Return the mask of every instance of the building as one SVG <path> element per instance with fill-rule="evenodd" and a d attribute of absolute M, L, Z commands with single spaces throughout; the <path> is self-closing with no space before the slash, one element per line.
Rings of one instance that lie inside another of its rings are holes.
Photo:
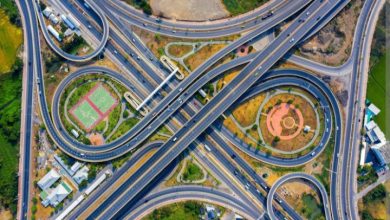
<path fill-rule="evenodd" d="M 66 183 L 65 182 L 61 182 L 57 187 L 51 190 L 41 192 L 40 196 L 42 200 L 42 204 L 45 208 L 46 207 L 49 205 L 55 207 L 65 199 L 72 191 L 71 187 Z"/>
<path fill-rule="evenodd" d="M 75 28 L 75 27 L 72 22 L 71 23 L 65 15 L 61 15 L 61 18 L 63 22 L 64 22 L 66 26 L 72 30 L 76 29 Z"/>
<path fill-rule="evenodd" d="M 371 130 L 367 132 L 367 135 L 369 139 L 372 144 L 383 142 L 387 141 L 386 140 L 385 136 L 384 134 L 378 126 L 375 127 Z"/>
<path fill-rule="evenodd" d="M 380 113 L 380 109 L 376 106 L 374 104 L 370 104 L 367 108 L 368 111 L 372 113 L 373 116 L 375 116 L 379 114 Z"/>
<path fill-rule="evenodd" d="M 376 126 L 377 128 L 377 123 L 376 125 L 375 121 L 369 121 L 369 122 L 365 124 L 365 128 L 368 132 L 369 131 L 375 128 Z"/>
<path fill-rule="evenodd" d="M 57 25 L 59 22 L 59 20 L 57 16 L 53 14 L 52 13 L 49 17 L 49 20 L 55 25 Z"/>
<path fill-rule="evenodd" d="M 89 168 L 87 166 L 83 166 L 73 177 L 73 179 L 78 183 L 76 184 L 80 184 L 83 180 L 87 180 L 88 178 L 88 174 Z"/>
<path fill-rule="evenodd" d="M 60 42 L 62 41 L 62 40 L 58 32 L 50 25 L 48 25 L 47 28 L 50 33 Z"/>
<path fill-rule="evenodd" d="M 364 141 L 362 141 L 362 144 L 363 146 L 361 150 L 360 156 L 360 160 L 359 164 L 360 166 L 364 166 L 365 164 L 366 159 L 366 155 L 367 143 Z"/>
<path fill-rule="evenodd" d="M 51 187 L 60 177 L 60 174 L 59 176 L 58 172 L 53 169 L 52 169 L 37 183 L 39 187 L 43 190 L 45 190 Z"/>
<path fill-rule="evenodd" d="M 382 158 L 381 161 L 385 164 L 389 164 L 390 162 L 390 142 L 381 142 L 381 143 L 371 146 L 371 149 L 375 149 L 380 153 Z"/>
<path fill-rule="evenodd" d="M 72 129 L 71 132 L 74 136 L 76 138 L 80 137 L 79 136 L 78 132 L 76 130 Z"/>
<path fill-rule="evenodd" d="M 53 13 L 53 9 L 49 7 L 46 7 L 42 12 L 45 17 L 48 18 L 49 18 L 49 16 Z"/>
<path fill-rule="evenodd" d="M 68 28 L 64 33 L 64 37 L 68 37 L 72 35 L 74 32 L 72 30 Z M 72 130 L 74 130 L 73 128 Z"/>
<path fill-rule="evenodd" d="M 70 170 L 74 173 L 78 171 L 83 165 L 83 164 L 77 161 L 78 162 L 76 162 L 71 166 Z"/>

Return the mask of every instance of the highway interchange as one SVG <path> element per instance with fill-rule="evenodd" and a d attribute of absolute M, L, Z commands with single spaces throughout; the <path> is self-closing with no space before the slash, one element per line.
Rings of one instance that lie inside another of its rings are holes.
<path fill-rule="evenodd" d="M 25 65 L 27 88 L 24 92 L 26 102 L 23 109 L 25 131 L 22 135 L 20 185 L 18 219 L 26 219 L 28 215 L 31 183 L 30 170 L 31 157 L 32 123 L 34 105 L 38 104 L 47 130 L 54 142 L 66 153 L 82 161 L 97 162 L 111 160 L 134 150 L 146 152 L 152 149 L 157 149 L 156 153 L 149 159 L 119 188 L 95 210 L 88 215 L 88 219 L 105 219 L 132 218 L 154 208 L 161 203 L 192 199 L 208 201 L 228 207 L 249 218 L 284 218 L 279 211 L 276 217 L 270 212 L 273 199 L 264 198 L 255 189 L 259 187 L 268 192 L 268 197 L 273 198 L 273 193 L 279 184 L 267 186 L 262 178 L 252 172 L 250 166 L 239 155 L 235 160 L 243 171 L 251 176 L 258 185 L 252 184 L 248 193 L 231 182 L 230 186 L 239 198 L 206 188 L 196 187 L 180 187 L 149 194 L 147 188 L 152 189 L 169 170 L 177 157 L 190 146 L 200 158 L 203 154 L 196 149 L 206 143 L 212 147 L 212 153 L 231 174 L 238 168 L 222 152 L 231 155 L 235 153 L 228 143 L 233 144 L 245 153 L 258 160 L 277 166 L 290 167 L 302 165 L 312 160 L 324 150 L 330 138 L 334 138 L 334 151 L 332 165 L 330 195 L 329 199 L 323 193 L 324 187 L 312 177 L 301 175 L 290 175 L 295 178 L 309 180 L 319 189 L 326 205 L 325 211 L 327 219 L 357 219 L 357 213 L 353 196 L 354 158 L 349 158 L 356 149 L 348 137 L 353 137 L 358 129 L 357 120 L 352 113 L 355 109 L 355 85 L 351 85 L 353 97 L 349 101 L 347 118 L 343 119 L 338 102 L 332 91 L 321 79 L 302 71 L 294 70 L 283 70 L 269 71 L 276 62 L 283 58 L 296 45 L 302 40 L 315 33 L 350 2 L 346 0 L 274 1 L 265 8 L 246 15 L 207 25 L 198 25 L 185 22 L 173 23 L 147 16 L 132 9 L 124 10 L 119 1 L 86 1 L 94 11 L 86 9 L 83 5 L 84 1 L 58 1 L 82 22 L 86 27 L 89 23 L 75 7 L 83 8 L 101 26 L 88 29 L 100 42 L 93 52 L 86 56 L 79 57 L 65 53 L 53 42 L 42 22 L 43 18 L 37 2 L 25 0 L 18 3 L 21 11 L 25 28 L 26 50 Z M 108 144 L 92 147 L 76 141 L 66 132 L 59 117 L 59 97 L 69 82 L 83 75 L 101 73 L 109 76 L 121 83 L 143 100 L 169 73 L 163 69 L 158 60 L 131 31 L 126 30 L 125 22 L 156 33 L 183 38 L 213 38 L 249 31 L 247 33 L 211 57 L 182 81 L 174 80 L 163 89 L 168 93 L 165 97 L 158 95 L 146 105 L 150 112 L 127 133 L 120 138 Z M 325 110 L 325 129 L 319 145 L 307 154 L 291 159 L 285 159 L 254 152 L 236 139 L 220 122 L 219 118 L 230 106 L 243 102 L 253 96 L 276 86 L 299 86 L 315 96 Z M 104 52 L 117 61 L 129 76 L 125 76 L 107 68 L 94 66 L 84 67 L 66 77 L 57 88 L 50 108 L 45 92 L 39 33 L 42 33 L 47 43 L 57 54 L 72 62 L 85 62 Z M 285 29 L 262 51 L 240 58 L 235 59 L 213 69 L 209 69 L 222 58 L 240 46 L 270 30 L 293 15 L 297 15 L 289 26 Z M 207 83 L 221 76 L 229 70 L 242 65 L 246 65 L 240 73 L 204 106 L 194 104 L 194 94 Z M 355 33 L 356 45 L 346 66 L 351 67 L 352 78 L 357 79 L 362 74 L 360 56 L 362 46 L 365 42 L 363 36 L 367 29 L 365 25 L 358 25 Z M 174 135 L 166 143 L 153 143 L 146 146 L 142 146 L 156 129 L 165 124 L 174 131 Z M 148 75 L 146 76 L 134 68 L 121 53 L 114 51 L 125 51 L 140 55 L 143 59 L 138 63 Z M 366 23 L 374 8 L 380 6 L 381 1 L 366 1 L 359 22 Z M 142 154 L 132 157 L 120 171 L 114 174 L 118 177 L 136 162 Z M 296 220 L 301 218 L 285 203 L 280 203 L 285 211 Z M 98 193 L 81 205 L 88 208 L 98 197 Z M 260 17 L 268 12 L 273 9 L 274 15 L 264 21 Z M 81 207 L 71 214 L 70 218 L 76 217 L 85 210 Z M 244 184 L 249 181 L 244 175 L 240 178 L 233 176 L 236 180 Z M 122 31 L 128 42 L 119 37 L 117 28 Z M 209 163 L 210 168 L 218 174 L 218 167 Z M 103 192 L 111 185 L 107 183 L 99 189 Z M 220 172 L 220 177 L 227 182 L 231 181 Z M 179 110 L 186 112 L 191 118 L 186 118 Z M 181 126 L 177 127 L 171 120 L 177 120 Z M 355 124 L 355 128 L 346 125 L 344 132 L 344 124 Z M 135 201 L 150 201 L 143 204 Z M 110 20 L 116 27 L 111 27 Z M 57 109 L 50 113 L 49 109 Z M 108 180 L 114 182 L 116 178 Z"/>

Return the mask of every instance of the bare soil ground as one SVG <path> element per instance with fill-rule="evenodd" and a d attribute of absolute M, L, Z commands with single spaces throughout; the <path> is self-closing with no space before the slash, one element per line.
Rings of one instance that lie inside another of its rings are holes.
<path fill-rule="evenodd" d="M 98 146 L 104 144 L 104 139 L 102 135 L 98 133 L 92 133 L 89 137 L 90 142 L 91 140 L 92 145 Z"/>
<path fill-rule="evenodd" d="M 225 8 L 221 0 L 189 0 L 185 1 L 181 0 L 150 0 L 150 5 L 153 11 L 153 14 L 160 17 L 170 18 L 178 20 L 198 21 L 213 20 L 223 18 L 229 16 L 229 12 Z"/>
<path fill-rule="evenodd" d="M 350 5 L 345 8 L 341 13 L 320 31 L 302 45 L 299 50 L 298 53 L 310 59 L 326 64 L 335 66 L 340 65 L 346 61 L 350 54 L 355 28 L 361 9 L 363 2 L 362 0 L 351 1 Z"/>
<path fill-rule="evenodd" d="M 0 209 L 0 219 L 6 220 L 10 220 L 13 219 L 12 213 L 8 210 Z"/>

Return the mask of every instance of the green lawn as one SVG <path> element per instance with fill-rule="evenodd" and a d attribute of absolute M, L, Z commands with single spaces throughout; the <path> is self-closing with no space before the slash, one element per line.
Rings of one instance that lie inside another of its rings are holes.
<path fill-rule="evenodd" d="M 269 1 L 267 0 L 223 0 L 223 2 L 226 8 L 232 15 L 236 15 L 244 13 L 250 11 L 259 7 L 265 3 Z"/>
<path fill-rule="evenodd" d="M 11 71 L 12 66 L 15 62 L 17 55 L 18 49 L 22 42 L 22 30 L 14 25 L 9 21 L 9 18 L 4 10 L 0 10 L 0 74 L 5 73 Z M 2 1 L 0 0 L 0 4 Z"/>
<path fill-rule="evenodd" d="M 204 175 L 200 167 L 193 162 L 191 161 L 187 161 L 186 167 L 183 173 L 183 180 L 188 181 L 194 181 L 202 179 L 204 176 Z"/>
<path fill-rule="evenodd" d="M 390 138 L 390 129 L 386 121 L 386 113 L 390 108 L 390 92 L 389 88 L 386 92 L 387 85 L 386 82 L 386 56 L 381 56 L 378 63 L 374 66 L 369 75 L 367 90 L 367 99 L 377 106 L 381 111 L 379 115 L 374 119 L 383 131 L 384 131 L 387 138 Z M 390 56 L 390 50 L 388 50 L 386 54 Z"/>

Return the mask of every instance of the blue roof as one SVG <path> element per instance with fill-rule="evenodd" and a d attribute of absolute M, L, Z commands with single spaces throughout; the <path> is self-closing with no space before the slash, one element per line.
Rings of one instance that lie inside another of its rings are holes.
<path fill-rule="evenodd" d="M 374 148 L 371 148 L 379 164 L 382 166 L 386 165 L 386 162 L 383 156 L 379 150 Z"/>

